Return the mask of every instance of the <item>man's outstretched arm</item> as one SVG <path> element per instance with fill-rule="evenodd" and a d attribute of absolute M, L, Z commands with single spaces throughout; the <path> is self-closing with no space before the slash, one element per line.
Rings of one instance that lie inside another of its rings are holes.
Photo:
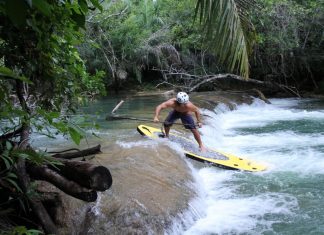
<path fill-rule="evenodd" d="M 159 115 L 162 109 L 169 108 L 167 107 L 172 107 L 173 99 L 171 99 L 167 101 L 162 103 L 156 107 L 155 111 L 154 122 L 159 122 Z"/>
<path fill-rule="evenodd" d="M 194 111 L 197 121 L 199 127 L 201 127 L 202 126 L 201 115 L 199 110 L 198 107 L 194 106 Z"/>

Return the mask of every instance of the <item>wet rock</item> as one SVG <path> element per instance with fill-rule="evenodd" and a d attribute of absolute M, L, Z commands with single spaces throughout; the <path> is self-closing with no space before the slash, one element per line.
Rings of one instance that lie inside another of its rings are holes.
<path fill-rule="evenodd" d="M 67 209 L 74 218 L 69 218 L 62 230 L 62 234 L 162 234 L 167 227 L 171 224 L 175 216 L 187 209 L 188 201 L 195 195 L 191 188 L 192 180 L 191 172 L 183 156 L 178 152 L 172 149 L 165 143 L 159 143 L 139 137 L 133 139 L 129 145 L 117 144 L 109 144 L 102 148 L 103 154 L 98 155 L 93 161 L 102 165 L 106 166 L 110 169 L 114 182 L 111 188 L 105 192 L 99 193 L 97 202 L 84 205 L 69 203 L 70 207 Z M 66 198 L 69 201 L 74 199 Z"/>

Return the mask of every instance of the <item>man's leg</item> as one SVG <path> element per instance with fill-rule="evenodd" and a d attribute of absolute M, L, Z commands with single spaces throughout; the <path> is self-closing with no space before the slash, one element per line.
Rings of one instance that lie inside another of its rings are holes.
<path fill-rule="evenodd" d="M 200 150 L 203 152 L 207 151 L 202 143 L 200 135 L 197 129 L 196 130 L 196 126 L 192 117 L 190 114 L 186 114 L 188 115 L 183 115 L 181 118 L 182 122 L 185 126 L 186 129 L 190 129 L 194 136 L 194 137 L 199 145 Z"/>
<path fill-rule="evenodd" d="M 166 137 L 169 137 L 170 126 L 164 126 L 164 129 Z"/>
<path fill-rule="evenodd" d="M 193 134 L 195 139 L 199 145 L 200 150 L 203 152 L 207 151 L 206 150 L 203 144 L 202 143 L 200 135 L 197 129 L 191 129 L 191 130 Z"/>
<path fill-rule="evenodd" d="M 164 124 L 164 128 L 166 137 L 169 137 L 170 128 L 175 121 L 176 120 L 179 118 L 179 114 L 175 111 L 173 111 L 175 110 L 171 111 L 166 119 L 165 118 Z"/>

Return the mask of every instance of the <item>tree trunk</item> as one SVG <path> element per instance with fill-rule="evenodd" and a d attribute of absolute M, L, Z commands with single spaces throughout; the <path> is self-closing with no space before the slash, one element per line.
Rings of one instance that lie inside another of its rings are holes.
<path fill-rule="evenodd" d="M 75 158 L 82 157 L 93 154 L 99 153 L 101 152 L 100 150 L 101 146 L 99 145 L 97 145 L 97 146 L 83 150 L 77 151 L 78 152 L 66 153 L 59 153 L 52 155 L 52 157 L 59 158 L 67 159 L 71 159 Z"/>
<path fill-rule="evenodd" d="M 38 218 L 46 234 L 57 234 L 57 229 L 53 221 L 40 201 L 33 197 L 29 197 L 28 199 L 32 209 L 35 214 Z M 21 186 L 24 193 L 27 194 L 30 186 L 30 179 L 27 173 L 26 168 L 26 162 L 24 158 L 20 157 L 17 162 L 17 175 L 20 182 L 20 186 Z M 23 150 L 27 148 L 29 141 L 30 124 L 28 118 L 22 120 L 22 128 L 20 138 L 20 142 L 18 148 Z M 16 92 L 21 106 L 26 113 L 30 114 L 30 110 L 24 98 L 23 82 L 19 81 L 16 81 Z"/>
<path fill-rule="evenodd" d="M 91 202 L 95 201 L 97 199 L 97 195 L 96 191 L 90 190 L 82 187 L 76 183 L 67 179 L 55 171 L 51 169 L 50 169 L 46 166 L 37 166 L 29 164 L 28 167 L 28 171 L 31 177 L 37 180 L 44 180 L 54 185 L 61 190 L 67 194 L 84 201 Z"/>
<path fill-rule="evenodd" d="M 56 171 L 61 174 L 68 179 L 76 182 L 80 185 L 87 188 L 99 191 L 104 191 L 110 188 L 112 184 L 112 178 L 110 172 L 106 167 L 102 166 L 96 166 L 87 162 L 81 161 L 72 161 L 62 159 L 58 160 L 65 165 L 58 165 L 54 167 L 51 167 L 51 169 Z"/>

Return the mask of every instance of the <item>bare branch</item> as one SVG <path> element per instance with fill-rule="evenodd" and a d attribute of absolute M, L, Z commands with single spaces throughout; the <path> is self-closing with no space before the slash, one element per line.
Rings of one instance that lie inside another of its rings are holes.
<path fill-rule="evenodd" d="M 6 140 L 17 136 L 18 135 L 23 131 L 23 127 L 21 127 L 17 129 L 12 132 L 5 134 L 0 136 L 0 141 Z"/>

